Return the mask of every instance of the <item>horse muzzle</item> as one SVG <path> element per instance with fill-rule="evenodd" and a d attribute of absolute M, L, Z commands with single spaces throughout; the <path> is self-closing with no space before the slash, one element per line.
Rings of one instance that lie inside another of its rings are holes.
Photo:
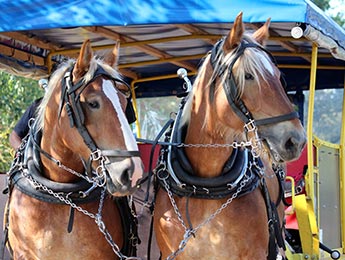
<path fill-rule="evenodd" d="M 267 128 L 263 127 L 264 128 L 259 129 L 259 135 L 265 144 L 269 151 L 273 160 L 279 163 L 290 161 L 298 159 L 307 141 L 305 133 L 302 127 L 300 129 L 295 127 L 290 127 L 285 123 L 281 123 L 280 126 Z"/>
<path fill-rule="evenodd" d="M 106 171 L 106 186 L 109 193 L 114 196 L 126 196 L 131 194 L 136 191 L 138 182 L 139 182 L 143 175 L 143 165 L 140 158 L 136 157 L 131 158 L 126 158 L 120 161 L 109 163 L 105 165 Z"/>

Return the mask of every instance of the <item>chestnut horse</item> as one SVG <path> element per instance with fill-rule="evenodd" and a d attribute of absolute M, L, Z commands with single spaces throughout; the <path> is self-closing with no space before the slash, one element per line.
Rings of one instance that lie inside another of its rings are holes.
<path fill-rule="evenodd" d="M 9 173 L 9 199 L 5 216 L 5 227 L 8 232 L 8 246 L 14 259 L 72 260 L 77 259 L 89 260 L 100 259 L 124 259 L 126 254 L 133 255 L 132 245 L 136 227 L 126 197 L 136 190 L 138 181 L 142 178 L 143 170 L 136 142 L 125 115 L 129 88 L 115 68 L 117 61 L 118 45 L 102 60 L 94 58 L 89 39 L 82 44 L 79 56 L 76 61 L 71 60 L 62 65 L 53 73 L 49 83 L 49 89 L 42 101 L 36 120 L 31 127 L 28 139 L 21 147 Z M 121 250 L 125 247 L 130 250 Z"/>
<path fill-rule="evenodd" d="M 298 158 L 306 141 L 305 133 L 296 113 L 283 88 L 280 72 L 271 54 L 261 46 L 269 34 L 269 20 L 259 29 L 252 34 L 245 33 L 241 12 L 237 17 L 229 34 L 215 45 L 212 51 L 206 56 L 197 76 L 192 89 L 177 116 L 170 137 L 170 144 L 163 148 L 161 157 L 156 169 L 156 175 L 161 187 L 156 194 L 154 221 L 155 234 L 163 259 L 257 259 L 276 259 L 278 246 L 284 248 L 284 241 L 282 237 L 283 207 L 281 200 L 283 172 L 281 164 Z"/>

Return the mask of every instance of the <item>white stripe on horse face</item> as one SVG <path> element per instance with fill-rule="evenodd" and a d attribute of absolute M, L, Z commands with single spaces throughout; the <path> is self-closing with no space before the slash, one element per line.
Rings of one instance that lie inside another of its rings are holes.
<path fill-rule="evenodd" d="M 113 105 L 118 117 L 124 137 L 127 150 L 137 151 L 139 149 L 138 148 L 137 144 L 130 127 L 124 112 L 122 109 L 121 105 L 116 88 L 115 89 L 111 80 L 103 80 L 103 85 L 102 87 L 105 94 L 109 99 Z"/>

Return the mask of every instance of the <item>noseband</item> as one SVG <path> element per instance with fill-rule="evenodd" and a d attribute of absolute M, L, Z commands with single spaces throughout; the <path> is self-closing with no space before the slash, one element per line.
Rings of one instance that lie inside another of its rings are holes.
<path fill-rule="evenodd" d="M 99 76 L 103 76 L 113 81 L 116 86 L 117 82 L 126 85 L 129 92 L 130 89 L 127 83 L 121 79 L 115 78 L 107 72 L 99 65 L 97 63 L 97 68 L 91 80 L 86 82 L 81 78 L 77 83 L 73 84 L 72 73 L 74 65 L 69 68 L 66 72 L 62 81 L 61 97 L 60 100 L 58 117 L 60 118 L 63 107 L 65 107 L 68 116 L 70 121 L 71 128 L 76 127 L 79 133 L 90 150 L 91 151 L 87 169 L 89 175 L 91 171 L 91 165 L 92 161 L 105 161 L 106 157 L 120 157 L 124 158 L 131 157 L 139 157 L 140 155 L 139 151 L 115 150 L 103 150 L 98 147 L 92 138 L 84 123 L 85 119 L 84 113 L 81 106 L 80 101 L 80 96 L 83 90 Z"/>
<path fill-rule="evenodd" d="M 228 67 L 223 64 L 221 65 L 220 72 L 218 72 L 218 76 L 220 76 L 226 71 L 224 70 L 229 70 L 229 76 L 223 85 L 224 90 L 229 104 L 233 110 L 237 115 L 246 125 L 255 123 L 255 126 L 258 126 L 277 123 L 284 121 L 287 121 L 292 119 L 299 118 L 298 112 L 295 111 L 290 113 L 278 116 L 261 119 L 254 120 L 252 115 L 245 105 L 242 99 L 238 98 L 238 88 L 236 85 L 232 71 L 234 65 L 237 60 L 244 52 L 246 48 L 256 48 L 260 50 L 265 52 L 270 58 L 273 63 L 277 66 L 277 64 L 275 59 L 270 52 L 269 52 L 261 46 L 253 42 L 242 41 L 238 47 L 236 54 L 233 60 Z M 215 64 L 221 55 L 223 55 L 222 48 L 224 39 L 219 40 L 211 51 L 211 65 L 215 71 Z M 285 84 L 284 78 L 281 76 L 280 80 L 284 86 Z M 216 85 L 213 80 L 212 85 Z"/>

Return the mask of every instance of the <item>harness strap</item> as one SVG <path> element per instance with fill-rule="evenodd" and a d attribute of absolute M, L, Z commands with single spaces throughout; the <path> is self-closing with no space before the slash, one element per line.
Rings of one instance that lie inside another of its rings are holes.
<path fill-rule="evenodd" d="M 174 122 L 174 120 L 173 119 L 169 119 L 158 134 L 154 140 L 151 147 L 149 166 L 148 175 L 141 183 L 148 181 L 147 184 L 146 196 L 145 197 L 144 203 L 147 203 L 149 199 L 149 192 L 151 183 L 152 173 L 152 167 L 154 152 L 159 140 L 161 137 L 166 131 L 169 127 L 171 129 Z M 150 259 L 151 253 L 151 247 L 153 235 L 153 227 L 154 219 L 153 215 L 155 203 L 159 185 L 157 180 L 154 183 L 154 195 L 152 203 L 150 208 L 151 216 L 149 235 L 147 249 L 147 253 L 148 259 Z"/>
<path fill-rule="evenodd" d="M 255 125 L 257 126 L 271 124 L 278 123 L 284 121 L 293 120 L 291 119 L 299 118 L 299 116 L 298 112 L 295 111 L 288 114 L 286 114 L 274 117 L 262 119 L 259 119 L 255 120 Z"/>
<path fill-rule="evenodd" d="M 123 157 L 140 157 L 140 152 L 138 151 L 119 150 L 100 150 L 100 155 L 106 156 Z"/>
<path fill-rule="evenodd" d="M 280 224 L 279 215 L 278 215 L 276 203 L 272 202 L 267 186 L 266 182 L 264 178 L 262 178 L 261 181 L 261 189 L 264 199 L 266 205 L 268 221 L 269 238 L 268 255 L 267 259 L 270 260 L 276 260 L 278 252 L 277 249 L 277 245 L 281 248 L 286 249 L 285 247 L 284 238 L 283 240 Z M 280 182 L 280 179 L 277 180 Z"/>

